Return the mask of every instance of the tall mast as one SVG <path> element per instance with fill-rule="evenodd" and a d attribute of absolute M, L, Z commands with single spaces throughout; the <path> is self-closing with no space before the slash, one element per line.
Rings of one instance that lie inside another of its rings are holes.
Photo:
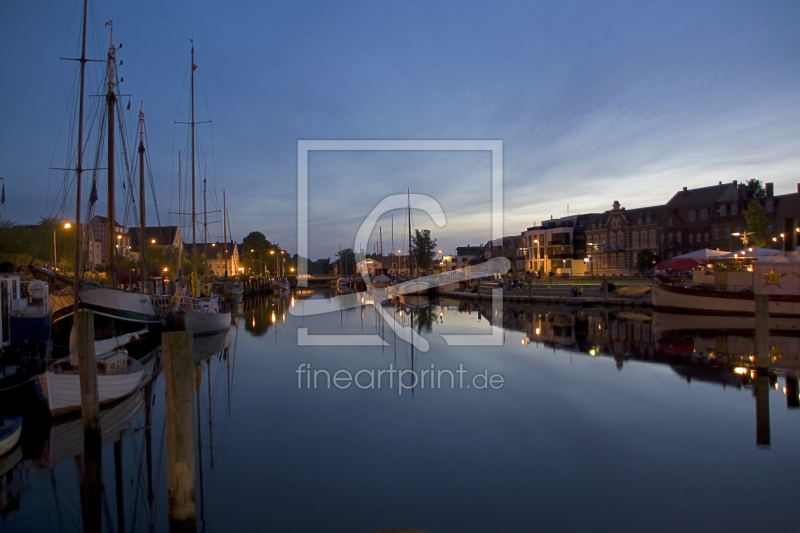
<path fill-rule="evenodd" d="M 392 246 L 391 255 L 393 259 L 395 254 L 394 252 L 395 246 L 394 242 L 393 225 L 393 213 L 391 216 L 391 240 Z"/>
<path fill-rule="evenodd" d="M 409 276 L 409 280 L 412 276 L 412 270 L 411 262 L 412 258 L 411 249 L 411 218 L 410 195 L 410 187 L 408 190 L 408 225 L 409 239 L 408 246 Z"/>
<path fill-rule="evenodd" d="M 178 231 L 181 236 L 180 239 L 180 244 L 178 254 L 178 274 L 179 278 L 183 279 L 182 260 L 183 241 L 182 230 L 183 225 L 182 222 L 183 210 L 182 203 L 182 193 L 181 189 L 182 185 L 181 168 L 181 152 L 179 149 L 179 160 L 178 177 L 179 181 L 178 186 L 178 200 L 179 204 L 178 211 Z"/>
<path fill-rule="evenodd" d="M 77 156 L 76 171 L 76 217 L 75 221 L 76 231 L 75 263 L 74 268 L 74 312 L 79 311 L 79 300 L 80 280 L 82 273 L 82 239 L 81 204 L 83 145 L 84 90 L 85 81 L 86 49 L 87 16 L 88 6 L 88 0 L 84 0 L 82 34 L 82 48 L 80 60 L 80 87 Z"/>
<path fill-rule="evenodd" d="M 147 258 L 146 249 L 147 243 L 145 233 L 146 221 L 145 188 L 144 158 L 145 152 L 143 132 L 144 122 L 143 103 L 140 103 L 139 124 L 139 133 L 140 141 L 138 150 L 139 156 L 139 189 L 140 205 L 139 236 L 142 267 L 142 292 L 145 292 L 147 285 Z"/>
<path fill-rule="evenodd" d="M 115 137 L 114 130 L 116 98 L 114 85 L 115 49 L 113 43 L 113 27 L 110 33 L 110 42 L 107 61 L 107 98 L 108 152 L 108 204 L 107 273 L 112 283 L 112 286 L 116 286 L 115 252 L 116 242 L 115 204 L 114 200 L 115 170 L 114 165 Z"/>
<path fill-rule="evenodd" d="M 204 246 L 205 250 L 204 253 L 205 259 L 204 263 L 205 267 L 204 270 L 206 279 L 210 278 L 209 277 L 208 266 L 208 253 L 207 218 L 207 181 L 205 177 L 203 180 L 203 199 L 204 213 L 203 211 L 204 219 Z"/>
<path fill-rule="evenodd" d="M 192 39 L 191 60 L 191 163 L 192 185 L 192 214 L 191 218 L 192 228 L 193 257 L 192 264 L 193 269 L 192 286 L 192 296 L 196 296 L 195 289 L 197 274 L 197 260 L 196 237 L 196 215 L 195 198 L 196 194 L 195 189 L 195 116 L 194 93 L 194 72 L 197 67 L 194 61 L 194 48 Z"/>
<path fill-rule="evenodd" d="M 224 271 L 224 275 L 227 279 L 228 274 L 227 251 L 227 243 L 226 220 L 226 196 L 224 188 L 223 191 L 223 243 Z"/>

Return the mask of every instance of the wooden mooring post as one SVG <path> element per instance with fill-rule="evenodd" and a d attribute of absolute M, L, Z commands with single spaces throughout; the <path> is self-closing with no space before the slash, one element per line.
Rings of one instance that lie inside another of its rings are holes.
<path fill-rule="evenodd" d="M 755 294 L 755 344 L 754 348 L 755 370 L 756 422 L 757 426 L 756 436 L 757 446 L 764 448 L 769 448 L 771 443 L 770 430 L 769 397 L 770 387 L 768 369 L 770 363 L 769 350 L 769 295 Z"/>
<path fill-rule="evenodd" d="M 81 397 L 81 409 L 84 432 L 83 470 L 81 484 L 81 512 L 84 532 L 93 533 L 101 531 L 102 492 L 102 443 L 100 429 L 98 383 L 94 339 L 94 311 L 80 310 L 74 314 L 74 324 Z"/>
<path fill-rule="evenodd" d="M 167 477 L 170 529 L 174 531 L 196 531 L 194 438 L 193 391 L 194 366 L 192 353 L 193 347 L 193 338 L 191 332 L 168 332 L 162 334 L 165 384 L 165 416 L 167 451 Z"/>

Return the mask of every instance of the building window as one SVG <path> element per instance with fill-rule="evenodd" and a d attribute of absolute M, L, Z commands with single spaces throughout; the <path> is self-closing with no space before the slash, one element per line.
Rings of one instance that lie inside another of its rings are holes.
<path fill-rule="evenodd" d="M 610 238 L 610 243 L 612 250 L 616 248 L 616 235 L 614 234 L 612 234 Z"/>
<path fill-rule="evenodd" d="M 671 245 L 673 242 L 673 234 L 671 231 L 668 235 L 668 243 Z"/>
<path fill-rule="evenodd" d="M 767 212 L 771 212 L 773 211 L 774 203 L 772 200 L 767 200 L 766 203 L 766 210 Z"/>
<path fill-rule="evenodd" d="M 612 228 L 619 228 L 620 226 L 620 220 L 616 218 L 612 221 Z"/>
<path fill-rule="evenodd" d="M 673 219 L 674 218 L 670 217 L 668 219 L 668 226 L 671 227 L 673 226 Z"/>
<path fill-rule="evenodd" d="M 650 224 L 652 219 L 651 218 L 649 215 L 646 219 L 646 223 L 649 224 Z"/>
<path fill-rule="evenodd" d="M 641 243 L 642 247 L 646 247 L 647 245 L 648 240 L 647 239 L 647 233 L 646 231 L 642 231 L 641 234 Z"/>
<path fill-rule="evenodd" d="M 682 235 L 680 231 L 676 232 L 676 239 L 677 243 L 681 243 L 682 241 Z"/>
<path fill-rule="evenodd" d="M 705 242 L 709 242 L 709 232 L 705 232 L 704 237 L 705 235 Z"/>
<path fill-rule="evenodd" d="M 702 209 L 701 212 L 701 218 L 702 220 L 706 220 L 708 217 L 708 210 L 706 209 Z"/>
<path fill-rule="evenodd" d="M 638 224 L 641 225 L 643 224 L 643 220 L 640 216 L 638 219 Z"/>
<path fill-rule="evenodd" d="M 617 265 L 617 255 L 615 254 L 611 254 L 611 265 L 612 267 L 616 267 Z"/>
<path fill-rule="evenodd" d="M 696 211 L 693 210 L 689 212 L 689 220 L 691 221 L 695 221 L 696 219 Z"/>
<path fill-rule="evenodd" d="M 639 244 L 638 234 L 639 233 L 634 231 L 632 234 L 632 247 L 634 248 L 638 248 Z"/>
<path fill-rule="evenodd" d="M 772 234 L 774 228 L 772 224 L 769 224 L 767 229 L 767 233 Z"/>
<path fill-rule="evenodd" d="M 736 232 L 735 230 L 736 233 L 741 233 L 741 225 L 737 224 L 735 228 Z"/>
<path fill-rule="evenodd" d="M 713 237 L 715 240 L 720 238 L 719 233 L 719 229 L 717 228 L 716 227 L 713 231 Z"/>
<path fill-rule="evenodd" d="M 726 216 L 726 204 L 725 206 L 724 204 L 719 206 L 719 212 L 720 216 Z"/>
<path fill-rule="evenodd" d="M 723 235 L 726 239 L 730 237 L 730 230 L 727 226 L 725 229 L 724 227 Z"/>
<path fill-rule="evenodd" d="M 649 233 L 649 242 L 650 246 L 655 246 L 656 244 L 656 230 L 650 230 Z"/>
<path fill-rule="evenodd" d="M 621 250 L 625 248 L 625 239 L 621 231 L 619 234 L 618 232 L 617 242 L 618 240 L 618 246 Z"/>
<path fill-rule="evenodd" d="M 733 215 L 737 215 L 738 213 L 738 204 L 731 204 L 730 207 L 730 214 Z"/>
<path fill-rule="evenodd" d="M 688 241 L 689 243 L 693 243 L 694 241 L 694 235 L 691 233 L 689 233 L 688 236 Z"/>

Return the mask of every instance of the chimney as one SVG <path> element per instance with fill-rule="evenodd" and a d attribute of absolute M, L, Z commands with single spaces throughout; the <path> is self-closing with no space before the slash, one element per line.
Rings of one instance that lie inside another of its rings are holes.
<path fill-rule="evenodd" d="M 766 183 L 765 185 L 766 193 L 766 197 L 773 197 L 774 187 L 773 183 Z"/>
<path fill-rule="evenodd" d="M 797 192 L 800 193 L 800 183 L 798 183 L 797 186 Z"/>
<path fill-rule="evenodd" d="M 721 186 L 722 186 L 722 181 L 719 181 L 718 185 Z"/>
<path fill-rule="evenodd" d="M 784 228 L 783 251 L 786 252 L 794 252 L 797 247 L 797 218 L 784 218 Z"/>
<path fill-rule="evenodd" d="M 688 190 L 686 186 L 683 187 L 683 192 L 687 192 L 687 190 Z"/>
<path fill-rule="evenodd" d="M 738 184 L 737 180 L 733 180 L 732 182 L 735 186 L 736 185 Z"/>
<path fill-rule="evenodd" d="M 737 189 L 738 187 L 738 195 L 739 199 L 746 199 L 747 196 L 746 191 L 746 185 L 744 184 L 738 184 Z"/>

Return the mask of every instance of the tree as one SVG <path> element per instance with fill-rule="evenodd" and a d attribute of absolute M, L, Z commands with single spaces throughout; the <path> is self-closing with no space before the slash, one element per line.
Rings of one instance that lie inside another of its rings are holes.
<path fill-rule="evenodd" d="M 749 179 L 746 184 L 746 195 L 747 199 L 752 199 L 764 197 L 766 194 L 765 190 L 761 181 L 757 179 Z"/>
<path fill-rule="evenodd" d="M 355 272 L 355 254 L 352 248 L 346 248 L 337 252 L 337 257 L 338 271 L 340 276 L 345 275 L 349 275 Z"/>
<path fill-rule="evenodd" d="M 431 238 L 431 234 L 430 230 L 424 229 L 421 231 L 415 229 L 415 234 L 412 238 L 412 245 L 411 254 L 416 262 L 416 268 L 426 270 L 431 268 L 432 261 L 436 253 L 437 240 Z"/>
<path fill-rule="evenodd" d="M 242 262 L 245 268 L 259 274 L 263 272 L 265 268 L 270 270 L 274 265 L 274 254 L 270 256 L 270 250 L 276 254 L 280 253 L 280 249 L 279 245 L 271 243 L 262 232 L 254 231 L 246 236 L 243 240 L 242 247 Z"/>
<path fill-rule="evenodd" d="M 637 254 L 636 261 L 636 268 L 643 274 L 646 270 L 651 269 L 660 261 L 659 257 L 656 253 L 648 249 L 646 249 L 641 252 Z"/>
<path fill-rule="evenodd" d="M 747 232 L 752 234 L 751 238 L 756 246 L 761 247 L 767 246 L 770 240 L 770 236 L 768 232 L 769 221 L 764 206 L 757 200 L 752 200 L 749 204 L 744 213 L 746 222 Z"/>

